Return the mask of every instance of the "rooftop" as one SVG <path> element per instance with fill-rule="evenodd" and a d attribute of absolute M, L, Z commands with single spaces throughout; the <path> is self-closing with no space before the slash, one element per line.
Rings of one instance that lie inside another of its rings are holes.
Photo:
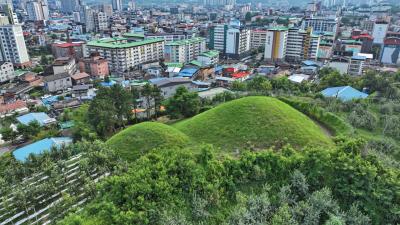
<path fill-rule="evenodd" d="M 130 48 L 145 45 L 164 41 L 164 39 L 158 38 L 147 39 L 142 41 L 140 41 L 128 42 L 126 38 L 110 38 L 106 39 L 103 39 L 99 40 L 91 41 L 87 43 L 87 46 L 99 47 L 106 48 Z"/>
<path fill-rule="evenodd" d="M 31 113 L 17 117 L 16 119 L 21 123 L 25 125 L 27 125 L 32 122 L 35 121 L 36 121 L 42 126 L 54 121 L 54 119 L 50 118 L 47 114 L 43 112 L 38 112 L 40 113 Z"/>
<path fill-rule="evenodd" d="M 200 54 L 201 56 L 210 57 L 210 58 L 219 56 L 219 51 L 215 50 L 209 50 L 211 51 L 207 51 Z"/>
<path fill-rule="evenodd" d="M 33 143 L 18 149 L 17 149 L 12 153 L 17 160 L 25 162 L 26 160 L 30 154 L 40 154 L 44 152 L 44 151 L 48 151 L 53 147 L 59 148 L 63 145 L 67 145 L 71 143 L 72 143 L 72 139 L 67 137 L 57 137 L 53 138 L 47 138 Z"/>
<path fill-rule="evenodd" d="M 355 99 L 360 99 L 367 98 L 368 96 L 368 94 L 361 92 L 355 89 L 350 86 L 343 86 L 339 87 L 333 87 L 327 88 L 320 92 L 326 97 L 334 97 L 342 100 L 343 101 L 349 101 Z"/>
<path fill-rule="evenodd" d="M 205 38 L 200 37 L 196 37 L 194 38 L 182 40 L 172 42 L 165 44 L 168 46 L 177 46 L 189 44 L 198 43 L 205 41 Z"/>

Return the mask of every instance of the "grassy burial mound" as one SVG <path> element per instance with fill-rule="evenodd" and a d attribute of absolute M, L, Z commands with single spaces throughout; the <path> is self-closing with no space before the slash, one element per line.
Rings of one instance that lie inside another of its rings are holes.
<path fill-rule="evenodd" d="M 332 142 L 329 137 L 325 135 L 321 128 L 305 115 L 288 105 L 275 98 L 258 96 L 256 97 L 246 97 L 223 104 L 187 120 L 182 121 L 174 125 L 174 127 L 186 134 L 194 141 L 200 143 L 210 143 L 227 150 L 231 150 L 247 148 L 252 148 L 259 149 L 288 143 L 296 147 L 301 147 L 307 145 L 317 145 L 330 146 Z"/>
<path fill-rule="evenodd" d="M 180 147 L 184 146 L 189 142 L 189 138 L 184 134 L 178 130 L 173 127 L 161 123 L 151 122 L 145 122 L 130 127 L 118 133 L 109 139 L 106 143 L 114 149 L 121 157 L 130 161 L 136 160 L 136 159 L 145 154 L 150 150 L 155 148 L 172 147 Z"/>

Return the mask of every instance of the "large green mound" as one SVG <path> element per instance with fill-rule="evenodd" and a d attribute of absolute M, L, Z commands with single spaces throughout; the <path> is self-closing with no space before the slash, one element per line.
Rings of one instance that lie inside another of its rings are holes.
<path fill-rule="evenodd" d="M 203 142 L 213 144 L 225 150 L 237 150 L 245 148 L 249 148 L 260 149 L 272 146 L 277 146 L 288 143 L 296 147 L 302 147 L 306 145 L 319 145 L 328 146 L 333 143 L 328 136 L 324 134 L 321 128 L 317 125 L 309 118 L 297 110 L 275 98 L 267 97 L 246 97 L 223 104 L 187 120 L 182 121 L 174 125 L 179 130 L 186 134 L 193 140 L 199 143 Z"/>
<path fill-rule="evenodd" d="M 172 147 L 181 147 L 185 145 L 189 142 L 189 138 L 184 134 L 180 131 L 170 126 L 161 123 L 151 122 L 144 122 L 139 124 L 132 126 L 118 133 L 109 139 L 106 143 L 112 147 L 122 158 L 132 161 L 137 159 L 141 156 L 145 154 L 150 150 L 155 148 Z"/>

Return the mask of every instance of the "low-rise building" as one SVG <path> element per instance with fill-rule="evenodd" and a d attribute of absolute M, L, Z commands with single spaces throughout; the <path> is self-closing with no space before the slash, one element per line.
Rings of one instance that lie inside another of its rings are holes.
<path fill-rule="evenodd" d="M 94 78 L 100 78 L 102 79 L 109 75 L 109 70 L 108 61 L 100 56 L 100 55 L 95 53 L 90 56 L 91 57 L 84 58 L 79 61 L 79 66 L 80 72 L 85 72 L 87 73 Z"/>
<path fill-rule="evenodd" d="M 8 62 L 0 62 L 0 82 L 4 82 L 9 81 L 15 78 L 16 74 L 14 72 L 14 68 L 12 63 Z"/>
<path fill-rule="evenodd" d="M 190 79 L 184 78 L 175 77 L 173 78 L 158 78 L 150 80 L 151 83 L 161 89 L 161 92 L 165 99 L 166 98 L 172 97 L 175 93 L 177 88 L 181 86 L 185 87 L 189 90 L 191 90 L 192 86 L 192 82 Z"/>
<path fill-rule="evenodd" d="M 355 56 L 351 57 L 351 58 L 349 62 L 348 71 L 349 76 L 350 75 L 354 75 L 357 76 L 365 74 L 364 73 L 364 68 L 366 60 L 366 57 L 364 56 Z"/>
<path fill-rule="evenodd" d="M 44 88 L 49 92 L 55 92 L 63 90 L 67 90 L 67 89 L 72 87 L 72 81 L 71 76 L 67 73 L 59 73 L 61 74 L 57 74 L 44 77 Z"/>
<path fill-rule="evenodd" d="M 71 76 L 72 80 L 72 82 L 74 85 L 85 84 L 86 84 L 90 82 L 90 75 L 85 72 L 79 72 L 81 73 L 77 73 Z"/>
<path fill-rule="evenodd" d="M 55 75 L 58 74 L 66 73 L 70 75 L 72 75 L 76 73 L 77 72 L 77 68 L 76 63 L 74 58 L 68 57 L 60 57 L 62 58 L 57 58 L 54 62 L 52 68 L 53 66 L 53 71 Z"/>
<path fill-rule="evenodd" d="M 55 57 L 55 58 L 68 57 L 79 59 L 83 57 L 83 42 L 71 42 L 73 43 L 65 42 L 60 42 L 52 44 L 52 52 Z"/>
<path fill-rule="evenodd" d="M 203 66 L 214 65 L 218 63 L 219 61 L 219 51 L 215 50 L 211 50 L 202 53 L 197 57 L 197 61 L 199 61 L 202 65 Z"/>

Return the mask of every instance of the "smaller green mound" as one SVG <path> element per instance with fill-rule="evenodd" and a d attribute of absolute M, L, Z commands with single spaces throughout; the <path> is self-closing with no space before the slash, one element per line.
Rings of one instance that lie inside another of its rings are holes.
<path fill-rule="evenodd" d="M 225 103 L 205 112 L 183 121 L 176 123 L 174 127 L 186 134 L 194 141 L 198 143 L 209 143 L 228 151 L 248 148 L 261 149 L 288 143 L 296 147 L 303 147 L 307 145 L 332 146 L 334 144 L 329 137 L 325 135 L 322 129 L 308 117 L 287 104 L 275 98 L 267 97 L 247 97 Z"/>
<path fill-rule="evenodd" d="M 170 126 L 161 123 L 153 122 L 143 122 L 123 130 L 115 135 L 109 139 L 106 143 L 115 150 L 118 155 L 125 159 L 129 161 L 133 161 L 137 159 L 145 154 L 149 151 L 155 148 L 159 148 L 182 147 L 186 145 L 189 141 L 188 137 L 180 131 Z"/>

